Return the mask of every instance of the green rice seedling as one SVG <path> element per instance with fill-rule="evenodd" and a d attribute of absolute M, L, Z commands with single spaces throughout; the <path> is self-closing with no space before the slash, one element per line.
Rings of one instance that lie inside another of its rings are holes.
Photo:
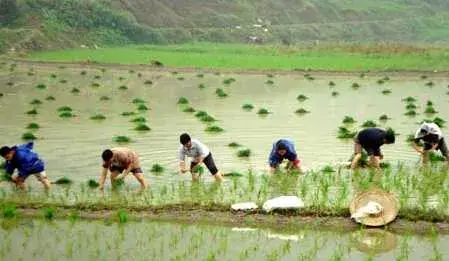
<path fill-rule="evenodd" d="M 299 108 L 301 109 L 298 109 L 294 112 L 297 114 L 301 115 L 310 113 L 311 112 L 303 108 Z"/>
<path fill-rule="evenodd" d="M 150 80 L 146 80 L 145 82 L 144 80 L 144 84 L 147 85 L 151 85 L 154 83 Z"/>
<path fill-rule="evenodd" d="M 328 85 L 332 87 L 336 85 L 335 82 L 331 81 L 329 81 Z"/>
<path fill-rule="evenodd" d="M 35 109 L 34 109 L 27 111 L 26 114 L 31 115 L 37 115 L 38 113 L 39 112 Z"/>
<path fill-rule="evenodd" d="M 262 115 L 266 115 L 270 114 L 269 110 L 265 108 L 260 108 L 257 113 L 257 114 Z"/>
<path fill-rule="evenodd" d="M 119 77 L 119 81 L 123 81 L 127 79 L 124 77 Z"/>
<path fill-rule="evenodd" d="M 428 157 L 430 162 L 442 162 L 446 161 L 446 158 L 443 156 L 432 151 L 430 151 Z"/>
<path fill-rule="evenodd" d="M 30 72 L 27 73 L 28 76 L 34 76 L 35 74 L 35 73 L 30 71 Z"/>
<path fill-rule="evenodd" d="M 195 76 L 198 78 L 204 78 L 204 74 L 200 73 Z"/>
<path fill-rule="evenodd" d="M 268 85 L 273 85 L 274 83 L 274 81 L 272 80 L 268 80 L 264 83 Z"/>
<path fill-rule="evenodd" d="M 342 139 L 349 139 L 354 138 L 357 134 L 357 132 L 353 132 L 348 129 L 349 128 L 343 127 L 339 127 L 338 132 L 337 138 Z"/>
<path fill-rule="evenodd" d="M 139 104 L 137 108 L 138 111 L 146 111 L 150 109 L 144 104 Z"/>
<path fill-rule="evenodd" d="M 130 75 L 131 74 L 134 74 L 136 72 L 133 70 L 129 70 Z"/>
<path fill-rule="evenodd" d="M 360 88 L 360 84 L 356 83 L 354 83 L 350 86 L 354 89 L 359 89 Z"/>
<path fill-rule="evenodd" d="M 136 114 L 135 112 L 124 112 L 120 114 L 123 116 L 132 116 Z"/>
<path fill-rule="evenodd" d="M 146 123 L 146 118 L 144 117 L 137 117 L 133 119 L 132 118 L 131 122 L 138 123 Z"/>
<path fill-rule="evenodd" d="M 76 88 L 73 88 L 71 91 L 71 93 L 76 94 L 80 93 L 80 89 Z"/>
<path fill-rule="evenodd" d="M 368 128 L 371 127 L 376 127 L 378 126 L 376 122 L 375 124 L 375 122 L 371 120 L 369 120 L 365 121 L 362 125 L 362 127 Z"/>
<path fill-rule="evenodd" d="M 165 169 L 162 165 L 158 164 L 153 164 L 151 169 L 150 171 L 154 173 L 161 173 L 165 171 Z"/>
<path fill-rule="evenodd" d="M 255 107 L 251 104 L 247 103 L 242 105 L 242 109 L 245 110 L 249 111 L 253 109 Z"/>
<path fill-rule="evenodd" d="M 87 72 L 83 70 L 83 71 L 80 72 L 80 75 L 85 76 L 83 75 L 87 75 Z"/>
<path fill-rule="evenodd" d="M 64 111 L 60 113 L 59 116 L 59 117 L 64 118 L 71 118 L 76 116 L 70 111 Z"/>
<path fill-rule="evenodd" d="M 12 86 L 15 84 L 12 82 L 7 82 L 6 85 L 11 87 Z"/>
<path fill-rule="evenodd" d="M 33 105 L 41 105 L 42 103 L 42 101 L 38 99 L 35 99 L 31 101 L 30 104 Z"/>
<path fill-rule="evenodd" d="M 430 100 L 429 99 L 426 103 L 426 106 L 433 106 L 434 105 L 432 101 Z"/>
<path fill-rule="evenodd" d="M 91 188 L 95 188 L 99 187 L 100 184 L 95 180 L 93 179 L 89 179 L 87 185 L 88 183 L 88 187 Z"/>
<path fill-rule="evenodd" d="M 427 79 L 429 77 L 426 75 L 421 75 L 420 78 L 423 79 Z"/>
<path fill-rule="evenodd" d="M 315 77 L 308 75 L 309 76 L 305 77 L 305 79 L 311 81 L 315 80 Z"/>
<path fill-rule="evenodd" d="M 217 87 L 216 92 L 217 96 L 223 98 L 228 96 L 228 94 L 224 92 L 226 91 L 222 90 L 224 89 L 218 88 Z"/>
<path fill-rule="evenodd" d="M 120 180 L 115 180 L 112 184 L 112 188 L 113 190 L 117 190 L 123 188 L 125 184 L 124 181 L 124 179 L 118 179 Z"/>
<path fill-rule="evenodd" d="M 198 118 L 202 118 L 203 117 L 208 116 L 208 113 L 204 111 L 200 110 L 201 111 L 197 111 L 194 116 Z"/>
<path fill-rule="evenodd" d="M 53 220 L 54 216 L 55 209 L 50 207 L 49 208 L 45 208 L 43 211 L 43 216 L 46 220 L 51 221 L 49 220 Z"/>
<path fill-rule="evenodd" d="M 180 77 L 177 77 L 177 81 L 178 80 L 182 81 L 186 79 L 182 76 L 178 76 Z"/>
<path fill-rule="evenodd" d="M 431 106 L 427 106 L 424 112 L 424 113 L 429 114 L 435 114 L 439 112 L 437 111 Z"/>
<path fill-rule="evenodd" d="M 405 108 L 408 110 L 413 110 L 417 109 L 417 106 L 415 104 L 411 103 L 410 103 L 408 104 L 407 104 Z"/>
<path fill-rule="evenodd" d="M 223 84 L 228 85 L 229 85 L 236 81 L 234 78 L 227 78 L 223 80 Z"/>
<path fill-rule="evenodd" d="M 273 74 L 269 73 L 266 75 L 268 78 L 274 78 L 275 76 Z"/>
<path fill-rule="evenodd" d="M 384 95 L 388 95 L 392 93 L 391 89 L 386 89 L 382 91 L 383 96 Z"/>
<path fill-rule="evenodd" d="M 224 129 L 216 125 L 212 125 L 207 127 L 206 127 L 205 131 L 208 132 L 215 133 L 219 133 L 224 131 Z"/>
<path fill-rule="evenodd" d="M 409 143 L 414 142 L 415 138 L 415 135 L 411 134 L 410 134 L 406 136 L 406 142 Z"/>
<path fill-rule="evenodd" d="M 435 86 L 433 85 L 435 84 L 431 81 L 427 82 L 425 85 L 429 87 Z"/>
<path fill-rule="evenodd" d="M 36 123 L 32 122 L 34 123 L 30 123 L 25 127 L 28 129 L 32 130 L 36 130 L 40 128 L 39 124 L 37 123 Z"/>
<path fill-rule="evenodd" d="M 47 89 L 47 86 L 44 84 L 40 84 L 36 85 L 36 88 L 41 90 L 46 89 Z"/>
<path fill-rule="evenodd" d="M 223 176 L 228 177 L 241 177 L 245 176 L 241 173 L 233 171 L 233 172 L 224 173 Z"/>
<path fill-rule="evenodd" d="M 331 93 L 332 97 L 336 97 L 339 96 L 339 92 L 335 91 L 334 91 Z"/>
<path fill-rule="evenodd" d="M 188 104 L 189 103 L 188 99 L 184 97 L 180 97 L 178 100 L 177 104 Z"/>
<path fill-rule="evenodd" d="M 147 126 L 147 125 L 143 123 L 139 123 L 134 129 L 134 130 L 139 131 L 150 131 L 151 129 L 151 128 Z"/>
<path fill-rule="evenodd" d="M 140 79 L 142 77 L 142 73 L 138 73 L 137 75 Z"/>
<path fill-rule="evenodd" d="M 328 165 L 326 165 L 321 171 L 325 173 L 331 173 L 336 172 L 334 168 L 332 166 Z"/>
<path fill-rule="evenodd" d="M 129 137 L 125 136 L 115 136 L 114 138 L 113 136 L 113 141 L 117 143 L 127 143 L 131 142 L 131 139 Z"/>
<path fill-rule="evenodd" d="M 359 77 L 361 78 L 365 78 L 366 76 L 367 75 L 363 72 L 361 73 L 360 73 Z"/>
<path fill-rule="evenodd" d="M 107 117 L 101 114 L 96 114 L 90 117 L 91 120 L 105 120 L 106 118 Z"/>
<path fill-rule="evenodd" d="M 99 83 L 94 82 L 94 83 L 91 84 L 91 87 L 97 88 L 101 86 Z"/>
<path fill-rule="evenodd" d="M 198 88 L 201 89 L 205 89 L 206 88 L 205 84 L 202 83 L 198 85 Z"/>
<path fill-rule="evenodd" d="M 196 112 L 194 111 L 196 110 L 192 107 L 187 107 L 183 109 L 183 112 L 190 113 Z"/>
<path fill-rule="evenodd" d="M 2 209 L 2 217 L 8 219 L 10 219 L 18 216 L 18 212 L 16 206 L 14 205 L 4 205 Z"/>
<path fill-rule="evenodd" d="M 100 99 L 100 101 L 106 101 L 110 100 L 110 97 L 106 96 L 101 96 Z"/>
<path fill-rule="evenodd" d="M 68 82 L 67 80 L 63 79 L 59 81 L 59 83 L 64 84 Z"/>
<path fill-rule="evenodd" d="M 62 106 L 58 108 L 57 111 L 60 112 L 71 112 L 72 110 L 72 108 L 68 106 Z"/>
<path fill-rule="evenodd" d="M 34 140 L 38 138 L 32 133 L 30 132 L 26 132 L 22 134 L 22 139 L 25 140 Z"/>
<path fill-rule="evenodd" d="M 389 120 L 390 118 L 389 119 L 388 115 L 384 114 L 380 116 L 379 119 L 379 120 L 384 122 Z"/>
<path fill-rule="evenodd" d="M 228 144 L 228 147 L 235 148 L 240 147 L 242 146 L 238 143 L 236 142 L 232 142 Z"/>
<path fill-rule="evenodd" d="M 125 85 L 121 85 L 120 87 L 119 85 L 119 90 L 126 90 L 129 88 Z"/>
<path fill-rule="evenodd" d="M 138 98 L 134 98 L 132 101 L 133 104 L 142 104 L 147 103 L 142 99 Z"/>
<path fill-rule="evenodd" d="M 64 65 L 57 67 L 60 69 L 66 69 L 66 66 L 62 66 Z"/>
<path fill-rule="evenodd" d="M 66 177 L 63 177 L 56 180 L 57 181 L 52 182 L 52 184 L 63 185 L 69 185 L 73 183 L 74 182 L 70 179 Z"/>
<path fill-rule="evenodd" d="M 245 149 L 241 149 L 237 151 L 237 157 L 241 157 L 240 158 L 244 157 L 246 158 L 250 156 L 251 154 L 251 150 L 246 148 Z"/>
<path fill-rule="evenodd" d="M 108 70 L 106 68 L 102 68 L 99 70 L 103 73 L 104 73 Z"/>
<path fill-rule="evenodd" d="M 50 78 L 54 78 L 53 79 L 57 78 L 57 75 L 53 73 L 50 75 Z"/>
<path fill-rule="evenodd" d="M 402 101 L 409 103 L 413 103 L 417 101 L 416 98 L 409 96 L 407 97 L 402 99 Z"/>
<path fill-rule="evenodd" d="M 440 127 L 441 128 L 443 128 L 445 123 L 447 122 L 443 119 L 439 117 L 436 117 L 431 121 Z"/>
<path fill-rule="evenodd" d="M 297 100 L 301 102 L 302 102 L 308 99 L 308 97 L 302 94 L 301 94 L 297 96 Z"/>
<path fill-rule="evenodd" d="M 356 121 L 353 117 L 349 116 L 345 116 L 343 120 L 342 121 L 343 124 L 352 124 L 356 122 Z"/>
<path fill-rule="evenodd" d="M 209 115 L 206 115 L 204 116 L 200 118 L 199 117 L 200 121 L 209 123 L 210 122 L 215 122 L 216 120 L 213 116 Z"/>
<path fill-rule="evenodd" d="M 377 83 L 377 84 L 381 85 L 385 83 L 386 82 L 382 79 L 380 79 L 376 81 Z"/>
<path fill-rule="evenodd" d="M 3 97 L 5 95 L 2 93 L 0 93 L 0 97 Z"/>
<path fill-rule="evenodd" d="M 415 110 L 408 110 L 404 115 L 412 117 L 416 116 L 417 114 Z"/>

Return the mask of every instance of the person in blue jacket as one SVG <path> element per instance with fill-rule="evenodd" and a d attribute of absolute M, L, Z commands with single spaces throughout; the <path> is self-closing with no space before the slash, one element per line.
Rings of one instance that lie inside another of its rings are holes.
<path fill-rule="evenodd" d="M 274 143 L 271 152 L 269 156 L 269 163 L 270 173 L 274 173 L 277 171 L 278 167 L 285 159 L 290 160 L 286 167 L 288 172 L 294 170 L 301 172 L 300 161 L 296 152 L 293 141 L 289 139 L 280 139 Z"/>
<path fill-rule="evenodd" d="M 39 157 L 33 150 L 34 142 L 28 142 L 30 143 L 15 146 L 11 147 L 5 146 L 0 149 L 0 154 L 6 161 L 5 165 L 5 169 L 6 173 L 10 175 L 15 184 L 21 189 L 25 189 L 25 181 L 30 175 L 34 175 L 38 181 L 42 183 L 45 189 L 49 189 L 51 184 L 45 172 L 44 163 Z M 14 172 L 16 168 L 18 170 L 15 174 Z"/>

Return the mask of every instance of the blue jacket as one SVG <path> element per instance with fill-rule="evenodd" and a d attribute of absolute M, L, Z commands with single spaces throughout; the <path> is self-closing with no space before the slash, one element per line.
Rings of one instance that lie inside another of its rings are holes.
<path fill-rule="evenodd" d="M 15 152 L 13 159 L 11 161 L 7 161 L 5 165 L 5 170 L 8 174 L 12 174 L 17 167 L 20 177 L 25 177 L 31 174 L 35 174 L 44 171 L 44 165 L 43 161 L 39 158 L 38 154 L 32 151 L 34 143 L 30 141 L 29 143 L 16 146 L 12 148 Z"/>
<path fill-rule="evenodd" d="M 269 165 L 272 167 L 276 167 L 280 164 L 281 164 L 284 159 L 288 159 L 290 161 L 294 161 L 298 159 L 298 156 L 295 150 L 294 145 L 292 140 L 288 139 L 280 139 L 274 143 L 270 154 L 269 157 Z M 279 142 L 283 142 L 286 146 L 287 150 L 286 149 L 286 153 L 283 157 L 277 153 L 277 146 Z"/>

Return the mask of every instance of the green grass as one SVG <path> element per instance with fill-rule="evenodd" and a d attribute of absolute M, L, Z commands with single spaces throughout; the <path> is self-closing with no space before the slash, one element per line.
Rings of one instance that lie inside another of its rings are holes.
<path fill-rule="evenodd" d="M 301 109 L 298 109 L 294 112 L 297 114 L 301 115 L 310 113 L 311 112 L 303 108 L 299 108 Z"/>
<path fill-rule="evenodd" d="M 39 112 L 35 109 L 34 109 L 27 111 L 26 114 L 31 115 L 37 115 L 38 113 Z"/>
<path fill-rule="evenodd" d="M 62 106 L 58 108 L 57 111 L 60 112 L 71 112 L 72 110 L 72 108 L 68 106 Z"/>
<path fill-rule="evenodd" d="M 368 120 L 364 122 L 361 126 L 365 128 L 376 127 L 379 125 L 375 122 L 371 120 Z"/>
<path fill-rule="evenodd" d="M 223 84 L 228 85 L 229 85 L 236 81 L 235 78 L 228 78 L 223 80 Z"/>
<path fill-rule="evenodd" d="M 342 121 L 343 124 L 352 124 L 356 122 L 356 121 L 353 117 L 349 116 L 345 116 L 343 120 Z"/>
<path fill-rule="evenodd" d="M 339 127 L 338 131 L 337 138 L 342 139 L 350 139 L 354 138 L 357 134 L 357 132 L 356 131 L 352 131 L 345 127 Z"/>
<path fill-rule="evenodd" d="M 268 109 L 264 108 L 260 108 L 257 113 L 257 114 L 262 115 L 266 115 L 270 114 L 270 111 Z"/>
<path fill-rule="evenodd" d="M 429 114 L 435 114 L 439 112 L 437 111 L 431 106 L 427 106 L 424 112 L 424 113 Z"/>
<path fill-rule="evenodd" d="M 351 87 L 354 89 L 359 89 L 360 88 L 360 84 L 356 83 L 352 83 Z"/>
<path fill-rule="evenodd" d="M 89 188 L 95 188 L 99 187 L 100 184 L 95 180 L 91 179 L 89 179 L 87 183 Z"/>
<path fill-rule="evenodd" d="M 221 98 L 224 98 L 228 96 L 228 95 L 223 89 L 219 88 L 217 88 L 216 91 L 217 96 Z"/>
<path fill-rule="evenodd" d="M 404 115 L 408 116 L 413 117 L 417 115 L 417 112 L 414 110 L 408 110 Z"/>
<path fill-rule="evenodd" d="M 134 130 L 139 131 L 150 131 L 151 129 L 151 128 L 147 126 L 147 125 L 143 123 L 139 123 L 134 129 Z"/>
<path fill-rule="evenodd" d="M 189 103 L 188 99 L 184 97 L 180 97 L 177 102 L 177 104 L 188 104 Z"/>
<path fill-rule="evenodd" d="M 71 93 L 76 94 L 80 93 L 80 89 L 78 88 L 72 88 Z"/>
<path fill-rule="evenodd" d="M 71 118 L 76 116 L 70 111 L 64 111 L 60 113 L 59 116 L 59 117 L 64 118 Z"/>
<path fill-rule="evenodd" d="M 140 111 L 146 111 L 150 109 L 144 104 L 140 104 L 137 106 L 137 110 Z"/>
<path fill-rule="evenodd" d="M 228 144 L 228 147 L 234 148 L 241 147 L 241 144 L 240 144 L 236 142 L 232 142 Z"/>
<path fill-rule="evenodd" d="M 224 129 L 216 125 L 213 125 L 206 127 L 205 132 L 218 133 L 223 132 L 224 130 Z"/>
<path fill-rule="evenodd" d="M 297 96 L 297 100 L 301 102 L 302 102 L 308 99 L 308 97 L 302 94 L 301 94 Z"/>
<path fill-rule="evenodd" d="M 135 112 L 125 112 L 121 113 L 121 116 L 126 116 L 124 117 L 132 116 L 136 114 Z"/>
<path fill-rule="evenodd" d="M 50 207 L 51 208 L 47 208 L 43 209 L 43 216 L 46 220 L 51 221 L 49 220 L 53 220 L 54 216 L 55 209 Z"/>
<path fill-rule="evenodd" d="M 7 205 L 2 208 L 2 217 L 8 219 L 13 218 L 18 216 L 18 212 L 16 206 L 12 205 Z"/>
<path fill-rule="evenodd" d="M 329 81 L 328 85 L 331 87 L 334 87 L 336 85 L 334 81 Z"/>
<path fill-rule="evenodd" d="M 203 43 L 190 43 L 178 45 L 142 45 L 93 49 L 72 49 L 36 52 L 28 54 L 28 58 L 32 60 L 61 61 L 74 61 L 83 62 L 89 59 L 102 63 L 149 64 L 148 57 L 156 57 L 168 67 L 200 67 L 246 69 L 271 69 L 292 70 L 298 68 L 359 71 L 364 70 L 429 70 L 429 68 L 440 70 L 446 70 L 449 66 L 449 59 L 441 59 L 447 51 L 443 49 L 433 49 L 422 52 L 396 52 L 389 50 L 372 55 L 362 49 L 353 51 L 338 47 L 322 47 L 315 48 L 283 47 L 275 45 L 258 46 L 241 44 L 222 44 L 201 42 Z"/>
<path fill-rule="evenodd" d="M 41 90 L 46 89 L 47 89 L 47 86 L 44 84 L 40 84 L 36 85 L 36 88 Z"/>
<path fill-rule="evenodd" d="M 187 107 L 183 109 L 183 112 L 190 113 L 194 113 L 195 111 L 196 110 L 192 107 Z"/>
<path fill-rule="evenodd" d="M 247 103 L 242 105 L 242 109 L 245 110 L 249 111 L 255 108 L 254 107 L 252 104 Z"/>
<path fill-rule="evenodd" d="M 389 119 L 388 115 L 384 114 L 379 117 L 379 121 L 383 121 L 384 122 L 389 120 L 390 118 Z"/>
<path fill-rule="evenodd" d="M 42 103 L 42 101 L 38 99 L 35 99 L 31 101 L 30 104 L 33 105 L 41 105 Z"/>
<path fill-rule="evenodd" d="M 405 108 L 407 109 L 405 110 L 413 110 L 417 109 L 417 106 L 416 105 L 412 103 L 408 103 Z"/>
<path fill-rule="evenodd" d="M 127 143 L 131 142 L 131 138 L 130 138 L 126 136 L 115 136 L 114 138 L 113 136 L 113 141 L 117 143 Z"/>
<path fill-rule="evenodd" d="M 409 96 L 407 97 L 402 99 L 402 101 L 403 101 L 407 103 L 413 103 L 417 101 L 417 99 L 411 96 Z"/>
<path fill-rule="evenodd" d="M 339 92 L 338 91 L 334 91 L 331 93 L 332 97 L 336 97 L 339 96 Z"/>
<path fill-rule="evenodd" d="M 251 150 L 246 148 L 244 149 L 242 149 L 238 150 L 236 155 L 238 156 L 236 157 L 242 158 L 246 158 L 250 156 L 251 154 Z"/>
<path fill-rule="evenodd" d="M 106 118 L 107 117 L 101 114 L 96 114 L 90 117 L 91 120 L 105 120 Z"/>
<path fill-rule="evenodd" d="M 145 104 L 146 103 L 145 100 L 144 100 L 140 98 L 134 98 L 132 101 L 133 104 Z"/>
<path fill-rule="evenodd" d="M 70 179 L 66 177 L 63 177 L 56 180 L 57 181 L 52 182 L 52 184 L 65 185 L 69 185 L 73 183 L 74 182 Z"/>
<path fill-rule="evenodd" d="M 382 91 L 382 94 L 387 95 L 391 94 L 393 92 L 389 89 L 386 89 Z"/>
<path fill-rule="evenodd" d="M 130 121 L 130 122 L 139 123 L 145 123 L 147 121 L 145 117 L 140 117 L 142 116 L 134 118 L 131 120 Z"/>
<path fill-rule="evenodd" d="M 23 133 L 22 138 L 24 140 L 34 140 L 38 138 L 34 135 L 34 134 L 30 132 L 25 132 L 27 133 Z"/>
<path fill-rule="evenodd" d="M 36 123 L 32 122 L 34 123 L 30 123 L 25 127 L 28 129 L 32 130 L 36 130 L 40 128 L 39 124 L 37 123 Z"/>
<path fill-rule="evenodd" d="M 102 101 L 107 101 L 111 99 L 110 97 L 106 96 L 101 96 L 99 100 Z"/>
<path fill-rule="evenodd" d="M 150 171 L 154 173 L 161 173 L 165 171 L 165 169 L 162 165 L 158 164 L 153 164 L 151 169 Z"/>

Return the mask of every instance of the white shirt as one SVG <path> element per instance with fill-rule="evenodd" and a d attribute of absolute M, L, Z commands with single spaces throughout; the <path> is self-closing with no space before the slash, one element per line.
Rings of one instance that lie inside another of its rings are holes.
<path fill-rule="evenodd" d="M 210 152 L 209 148 L 205 145 L 199 141 L 195 139 L 192 139 L 191 142 L 192 146 L 189 149 L 182 145 L 181 146 L 179 152 L 179 160 L 184 161 L 186 156 L 190 157 L 195 158 L 200 156 L 204 158 L 208 156 Z"/>
<path fill-rule="evenodd" d="M 438 140 L 440 140 L 443 138 L 443 134 L 441 130 L 437 124 L 433 123 L 424 122 L 421 126 L 417 131 L 415 135 L 415 139 L 419 139 L 429 134 L 438 135 Z"/>

